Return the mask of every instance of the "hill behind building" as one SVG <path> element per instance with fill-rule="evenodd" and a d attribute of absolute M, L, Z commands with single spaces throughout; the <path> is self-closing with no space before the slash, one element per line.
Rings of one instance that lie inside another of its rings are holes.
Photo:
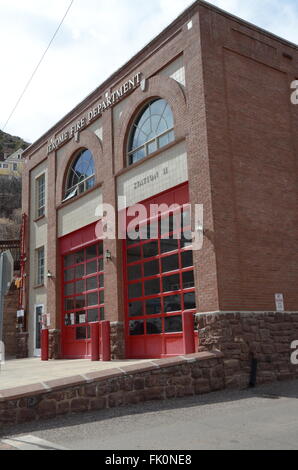
<path fill-rule="evenodd" d="M 21 200 L 22 184 L 21 179 L 13 176 L 0 176 L 0 240 L 17 239 L 19 238 L 21 219 Z M 10 135 L 0 130 L 0 162 L 5 160 L 6 157 L 12 154 L 21 148 L 26 149 L 30 144 L 20 137 Z"/>
<path fill-rule="evenodd" d="M 16 136 L 13 136 L 4 132 L 0 129 L 0 161 L 4 159 L 5 155 L 10 155 L 21 148 L 26 149 L 30 144 L 21 138 Z"/>

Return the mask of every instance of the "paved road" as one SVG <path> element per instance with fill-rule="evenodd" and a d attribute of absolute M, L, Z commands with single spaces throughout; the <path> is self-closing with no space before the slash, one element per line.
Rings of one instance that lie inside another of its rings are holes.
<path fill-rule="evenodd" d="M 139 406 L 101 412 L 82 414 L 43 423 L 28 424 L 17 429 L 11 429 L 7 437 L 10 441 L 3 441 L 4 437 L 0 437 L 0 446 L 12 446 L 20 449 L 33 448 L 46 450 L 61 446 L 67 449 L 90 450 L 164 450 L 237 449 L 298 449 L 298 381 L 281 383 L 240 392 L 230 391 L 215 393 L 203 396 L 169 401 L 165 403 L 151 402 Z"/>

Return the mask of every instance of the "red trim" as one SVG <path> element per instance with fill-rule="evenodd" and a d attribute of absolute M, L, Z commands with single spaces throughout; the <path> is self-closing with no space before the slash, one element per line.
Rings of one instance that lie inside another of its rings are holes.
<path fill-rule="evenodd" d="M 80 248 L 84 248 L 95 243 L 99 241 L 98 233 L 101 231 L 102 226 L 102 222 L 99 221 L 86 226 L 83 228 L 73 232 L 59 239 L 60 243 L 60 254 L 63 255 L 68 254 L 72 252 L 78 251 Z"/>

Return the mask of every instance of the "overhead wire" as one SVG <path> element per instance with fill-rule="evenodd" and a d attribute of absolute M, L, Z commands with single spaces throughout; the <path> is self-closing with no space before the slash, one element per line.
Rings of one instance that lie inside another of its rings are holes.
<path fill-rule="evenodd" d="M 7 126 L 17 109 L 20 103 L 28 89 L 33 79 L 36 74 L 46 55 L 55 39 L 63 24 L 75 0 L 71 0 L 71 1 L 66 11 L 55 32 L 42 56 L 29 79 L 24 88 L 24 89 L 21 94 L 13 108 L 4 125 L 2 129 L 4 132 L 7 127 Z"/>

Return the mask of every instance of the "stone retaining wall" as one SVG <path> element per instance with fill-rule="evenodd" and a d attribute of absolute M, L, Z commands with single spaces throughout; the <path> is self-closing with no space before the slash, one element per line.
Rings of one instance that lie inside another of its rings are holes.
<path fill-rule="evenodd" d="M 200 334 L 200 348 L 208 350 L 218 349 L 224 354 L 225 360 L 226 385 L 232 387 L 246 387 L 250 377 L 252 358 L 256 359 L 258 363 L 257 378 L 257 385 L 278 380 L 285 380 L 298 378 L 298 367 L 291 364 L 291 345 L 293 341 L 298 340 L 298 312 L 279 313 L 275 312 L 249 312 L 241 313 L 217 312 L 217 313 L 197 315 Z"/>
<path fill-rule="evenodd" d="M 90 373 L 85 375 L 50 381 L 16 389 L 0 391 L 0 425 L 8 425 L 56 417 L 73 413 L 111 408 L 153 400 L 161 400 L 202 394 L 227 388 L 247 388 L 250 384 L 252 368 L 252 359 L 257 360 L 257 384 L 298 378 L 298 366 L 291 365 L 292 342 L 298 340 L 298 312 L 290 313 L 267 312 L 263 313 L 219 313 L 202 314 L 197 317 L 200 334 L 200 350 L 204 351 L 192 355 L 160 360 L 153 360 L 143 364 Z M 26 341 L 25 335 L 21 340 Z"/>
<path fill-rule="evenodd" d="M 144 364 L 111 369 L 107 371 L 95 372 L 80 376 L 51 381 L 10 390 L 0 391 L 0 425 L 3 426 L 56 417 L 73 413 L 111 408 L 153 400 L 163 400 L 194 395 L 198 395 L 225 388 L 225 378 L 223 356 L 219 353 L 203 353 L 188 356 L 162 360 L 151 361 Z"/>

